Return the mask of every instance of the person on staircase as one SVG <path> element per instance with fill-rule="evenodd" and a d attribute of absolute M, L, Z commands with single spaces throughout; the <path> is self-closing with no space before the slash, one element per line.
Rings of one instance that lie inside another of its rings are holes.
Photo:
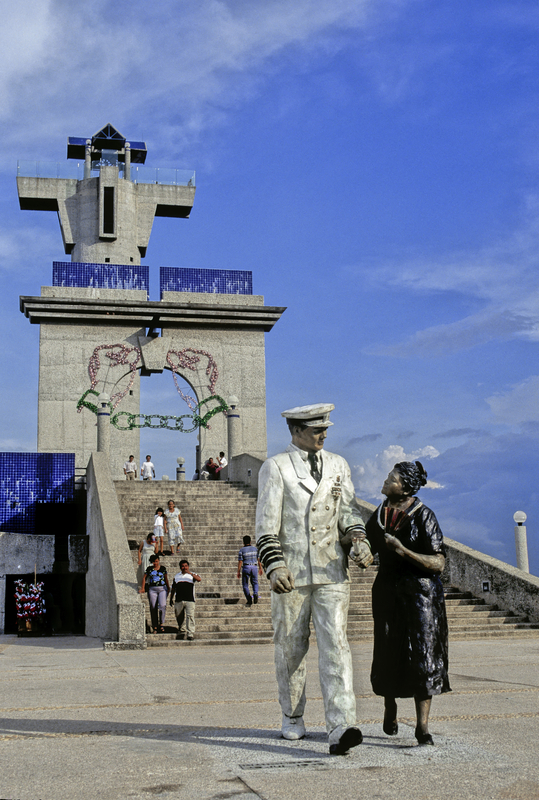
<path fill-rule="evenodd" d="M 179 561 L 180 572 L 174 576 L 170 598 L 170 606 L 174 608 L 179 630 L 176 639 L 182 639 L 193 640 L 195 632 L 195 582 L 201 582 L 201 576 L 189 570 L 189 563 L 185 558 Z"/>
<path fill-rule="evenodd" d="M 214 461 L 214 460 L 211 456 L 205 463 L 203 470 L 202 475 L 208 475 L 204 479 L 213 481 L 218 479 L 218 463 Z"/>
<path fill-rule="evenodd" d="M 257 547 L 251 544 L 251 538 L 248 534 L 243 537 L 243 547 L 239 550 L 238 557 L 237 579 L 242 578 L 242 588 L 246 598 L 246 603 L 248 607 L 258 603 L 259 586 L 258 581 L 258 576 L 263 574 L 262 566 L 258 557 L 258 552 Z M 251 595 L 249 583 L 251 584 L 253 595 L 251 598 Z"/>
<path fill-rule="evenodd" d="M 140 593 L 144 593 L 148 588 L 148 598 L 150 606 L 151 621 L 153 632 L 165 633 L 166 600 L 170 589 L 166 567 L 160 564 L 160 560 L 158 555 L 154 555 L 150 557 L 150 563 L 143 578 L 142 588 L 140 589 Z"/>
<path fill-rule="evenodd" d="M 221 472 L 224 468 L 228 466 L 228 460 L 226 459 L 224 451 L 221 451 L 217 460 L 218 467 L 216 473 L 216 479 L 221 480 Z"/>
<path fill-rule="evenodd" d="M 137 466 L 134 457 L 134 455 L 130 455 L 128 460 L 124 464 L 123 469 L 126 480 L 135 480 L 137 477 Z"/>
<path fill-rule="evenodd" d="M 163 542 L 165 527 L 165 521 L 164 512 L 162 507 L 157 507 L 154 519 L 154 528 L 153 532 L 156 544 L 156 553 L 161 556 L 164 556 L 163 547 Z"/>
<path fill-rule="evenodd" d="M 139 586 L 142 586 L 143 576 L 145 575 L 147 567 L 150 565 L 150 556 L 156 554 L 155 539 L 153 532 L 150 532 L 146 538 L 140 544 L 138 552 L 138 562 L 139 568 L 138 570 Z"/>
<path fill-rule="evenodd" d="M 165 532 L 168 537 L 169 545 L 171 554 L 174 555 L 179 552 L 179 548 L 180 544 L 184 544 L 183 531 L 184 533 L 184 526 L 181 515 L 180 510 L 176 508 L 173 500 L 168 500 L 167 509 L 164 513 L 165 520 L 164 521 Z"/>
<path fill-rule="evenodd" d="M 153 464 L 151 460 L 151 455 L 147 455 L 145 462 L 142 463 L 141 472 L 141 477 L 143 481 L 155 479 L 155 469 Z"/>

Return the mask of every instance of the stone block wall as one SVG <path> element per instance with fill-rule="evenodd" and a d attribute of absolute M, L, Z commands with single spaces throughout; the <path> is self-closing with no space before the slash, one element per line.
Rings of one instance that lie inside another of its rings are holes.
<path fill-rule="evenodd" d="M 145 630 L 144 607 L 141 599 L 116 492 L 107 458 L 104 453 L 92 453 L 87 472 L 87 486 L 89 551 L 86 599 L 86 635 L 141 647 L 145 647 Z"/>

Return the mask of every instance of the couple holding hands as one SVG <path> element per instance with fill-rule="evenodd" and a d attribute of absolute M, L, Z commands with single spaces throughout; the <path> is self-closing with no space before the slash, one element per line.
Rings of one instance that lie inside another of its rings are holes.
<path fill-rule="evenodd" d="M 447 669 L 447 624 L 441 575 L 445 562 L 443 537 L 434 513 L 414 495 L 427 483 L 427 473 L 419 461 L 395 464 L 380 490 L 386 498 L 365 525 L 356 499 L 348 464 L 341 456 L 323 451 L 333 404 L 316 404 L 283 411 L 293 440 L 284 452 L 268 459 L 260 469 L 256 527 L 258 554 L 271 585 L 276 671 L 282 716 L 282 737 L 293 740 L 304 738 L 305 660 L 309 645 L 309 622 L 313 620 L 319 652 L 319 668 L 330 754 L 343 755 L 362 742 L 362 734 L 356 723 L 356 703 L 353 687 L 352 661 L 346 633 L 350 592 L 348 556 L 364 569 L 371 565 L 377 552 L 380 566 L 373 588 L 374 650 L 371 677 L 373 691 L 384 698 L 383 731 L 390 736 L 398 735 L 397 698 L 414 697 L 417 719 L 415 734 L 418 744 L 433 745 L 427 722 L 433 695 L 450 691 Z"/>

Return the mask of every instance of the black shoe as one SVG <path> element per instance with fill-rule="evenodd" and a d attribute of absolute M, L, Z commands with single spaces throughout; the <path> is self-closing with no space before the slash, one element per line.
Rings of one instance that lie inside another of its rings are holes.
<path fill-rule="evenodd" d="M 389 721 L 384 719 L 383 724 L 383 730 L 385 734 L 389 736 L 393 736 L 397 735 L 398 731 L 398 723 L 395 721 Z"/>
<path fill-rule="evenodd" d="M 185 634 L 183 633 L 178 633 L 176 636 L 176 640 L 184 640 L 185 638 Z"/>
<path fill-rule="evenodd" d="M 343 733 L 340 738 L 338 743 L 330 745 L 329 751 L 330 755 L 344 755 L 352 748 L 362 743 L 363 737 L 359 728 L 355 727 L 348 727 Z"/>
<path fill-rule="evenodd" d="M 434 742 L 430 733 L 420 733 L 416 727 L 415 732 L 415 737 L 419 745 L 427 745 L 434 746 Z"/>
<path fill-rule="evenodd" d="M 254 604 L 257 604 L 258 602 L 258 595 L 254 595 L 253 600 Z"/>
<path fill-rule="evenodd" d="M 247 607 L 253 606 L 252 605 L 252 601 L 251 597 L 248 598 L 246 602 Z"/>

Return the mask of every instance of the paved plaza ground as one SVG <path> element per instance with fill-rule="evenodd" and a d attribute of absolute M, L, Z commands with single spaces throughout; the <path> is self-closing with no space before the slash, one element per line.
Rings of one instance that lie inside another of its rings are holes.
<path fill-rule="evenodd" d="M 297 743 L 279 739 L 280 712 L 276 697 L 272 646 L 199 646 L 141 651 L 104 651 L 100 640 L 81 637 L 30 639 L 0 636 L 2 723 L 0 727 L 0 800 L 112 800 L 118 798 L 192 798 L 196 800 L 314 800 L 319 798 L 445 800 L 472 798 L 504 800 L 539 800 L 539 637 L 455 642 L 450 647 L 450 675 L 453 692 L 433 700 L 431 729 L 436 747 L 415 746 L 412 700 L 401 701 L 399 736 L 386 737 L 381 729 L 382 701 L 371 694 L 369 679 L 371 644 L 353 643 L 358 716 L 366 740 L 347 757 L 328 756 L 315 646 L 309 656 L 307 738 Z"/>

